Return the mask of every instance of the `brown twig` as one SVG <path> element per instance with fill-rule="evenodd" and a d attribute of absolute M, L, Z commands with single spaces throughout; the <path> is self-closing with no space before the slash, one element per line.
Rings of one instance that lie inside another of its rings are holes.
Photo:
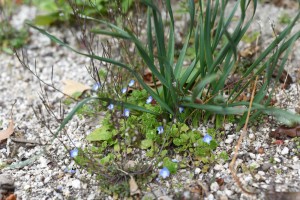
<path fill-rule="evenodd" d="M 241 134 L 238 140 L 237 144 L 235 148 L 234 155 L 232 161 L 230 162 L 229 169 L 232 175 L 238 186 L 242 191 L 243 192 L 249 195 L 253 195 L 258 194 L 255 192 L 251 192 L 244 188 L 234 169 L 234 166 L 237 158 L 238 152 L 240 148 L 242 141 L 247 132 L 247 126 L 249 121 L 250 113 L 252 105 L 254 99 L 254 95 L 256 90 L 256 86 L 258 78 L 259 77 L 256 77 L 251 96 L 251 98 L 247 115 L 246 121 Z"/>
<path fill-rule="evenodd" d="M 41 143 L 37 141 L 32 140 L 28 140 L 21 138 L 16 138 L 12 137 L 10 138 L 13 142 L 24 143 L 37 144 L 41 145 Z"/>

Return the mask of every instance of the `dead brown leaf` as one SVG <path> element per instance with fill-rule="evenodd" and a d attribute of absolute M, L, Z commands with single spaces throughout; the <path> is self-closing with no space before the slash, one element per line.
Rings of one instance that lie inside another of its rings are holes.
<path fill-rule="evenodd" d="M 16 200 L 17 198 L 18 197 L 14 194 L 11 194 L 4 199 L 6 200 Z"/>
<path fill-rule="evenodd" d="M 239 52 L 239 56 L 245 58 L 252 58 L 255 54 L 259 52 L 260 48 L 259 46 L 255 45 L 248 47 Z"/>
<path fill-rule="evenodd" d="M 141 193 L 135 180 L 132 175 L 131 177 L 130 175 L 129 185 L 130 191 L 130 195 L 133 196 L 137 194 L 140 194 Z"/>
<path fill-rule="evenodd" d="M 283 70 L 279 78 L 279 80 L 282 84 L 283 82 L 283 88 L 286 89 L 290 87 L 290 84 L 294 83 L 293 82 L 292 78 L 288 73 L 286 70 Z M 278 71 L 279 70 L 275 69 L 272 75 L 272 77 L 276 78 L 278 75 Z"/>
<path fill-rule="evenodd" d="M 287 137 L 299 137 L 300 135 L 300 125 L 298 125 L 294 127 L 287 127 L 283 125 L 279 127 L 274 131 L 273 131 L 268 135 L 272 138 L 279 139 L 285 139 Z"/>
<path fill-rule="evenodd" d="M 162 83 L 158 80 L 155 80 L 155 83 L 153 79 L 152 72 L 151 73 L 150 69 L 147 68 L 144 73 L 143 78 L 144 82 L 149 86 L 151 87 L 160 86 L 161 84 Z"/>
<path fill-rule="evenodd" d="M 65 84 L 63 89 L 63 93 L 64 93 L 69 96 L 71 96 L 76 93 L 80 93 L 81 94 L 87 90 L 88 90 L 92 89 L 90 87 L 78 82 L 71 80 L 64 80 L 63 83 Z"/>
<path fill-rule="evenodd" d="M 14 131 L 14 124 L 13 120 L 10 120 L 8 127 L 6 130 L 0 131 L 0 141 L 8 138 Z"/>

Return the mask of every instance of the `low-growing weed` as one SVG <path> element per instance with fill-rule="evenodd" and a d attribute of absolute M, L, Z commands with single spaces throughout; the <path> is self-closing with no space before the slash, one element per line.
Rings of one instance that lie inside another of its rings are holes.
<path fill-rule="evenodd" d="M 144 36 L 140 36 L 132 24 L 116 24 L 89 16 L 79 16 L 84 20 L 89 20 L 99 24 L 99 28 L 92 29 L 89 33 L 110 36 L 121 43 L 126 42 L 135 58 L 131 59 L 107 54 L 99 56 L 89 49 L 88 53 L 75 49 L 48 32 L 32 24 L 28 24 L 60 45 L 80 55 L 88 57 L 93 61 L 99 61 L 113 66 L 111 70 L 106 72 L 112 76 L 101 83 L 99 75 L 97 80 L 103 89 L 94 95 L 86 98 L 79 102 L 63 121 L 56 132 L 56 137 L 76 113 L 89 114 L 94 109 L 88 105 L 91 100 L 99 110 L 107 112 L 99 127 L 94 129 L 86 138 L 93 146 L 80 150 L 75 158 L 76 162 L 101 178 L 103 185 L 107 183 L 115 183 L 112 190 L 119 192 L 128 186 L 129 177 L 134 177 L 142 182 L 152 181 L 157 174 L 150 173 L 160 168 L 158 176 L 164 179 L 175 173 L 181 167 L 188 167 L 189 161 L 197 163 L 203 173 L 208 171 L 211 164 L 221 159 L 227 161 L 229 157 L 224 151 L 215 156 L 214 151 L 218 145 L 218 140 L 221 133 L 214 129 L 209 129 L 205 132 L 201 132 L 196 128 L 201 124 L 212 120 L 217 128 L 222 127 L 227 115 L 229 120 L 239 119 L 239 124 L 244 125 L 247 116 L 246 112 L 250 104 L 248 100 L 239 98 L 246 89 L 251 89 L 256 77 L 261 77 L 262 84 L 256 91 L 252 105 L 250 119 L 254 119 L 262 113 L 274 115 L 277 119 L 287 123 L 300 123 L 300 117 L 289 112 L 270 106 L 270 102 L 276 85 L 271 84 L 272 73 L 276 68 L 279 74 L 274 78 L 277 83 L 285 65 L 294 43 L 300 36 L 300 31 L 290 35 L 291 30 L 300 16 L 300 12 L 283 31 L 275 37 L 273 42 L 266 48 L 246 67 L 240 71 L 241 78 L 233 82 L 231 88 L 228 83 L 241 64 L 237 54 L 237 49 L 241 40 L 253 41 L 258 37 L 255 33 L 249 36 L 245 36 L 256 12 L 257 0 L 238 0 L 231 9 L 227 7 L 228 1 L 223 0 L 211 1 L 199 1 L 189 0 L 187 4 L 189 18 L 186 36 L 182 42 L 180 53 L 176 57 L 175 36 L 175 23 L 170 0 L 165 0 L 163 9 L 153 1 L 147 0 L 141 0 L 148 9 L 145 13 L 147 20 Z M 144 74 L 141 66 L 145 66 L 149 72 L 146 78 Z M 128 168 L 127 164 L 133 160 L 139 161 Z M 237 20 L 233 18 L 238 11 L 242 14 Z M 180 155 L 182 160 L 175 159 L 176 155 Z M 123 195 L 129 195 L 128 188 Z M 195 49 L 188 53 L 188 48 Z M 168 17 L 163 17 L 163 11 Z M 133 79 L 125 84 L 128 79 Z M 138 165 L 140 170 L 136 171 Z"/>

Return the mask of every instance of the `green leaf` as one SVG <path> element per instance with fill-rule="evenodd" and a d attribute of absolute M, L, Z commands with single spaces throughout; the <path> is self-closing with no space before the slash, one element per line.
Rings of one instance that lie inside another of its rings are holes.
<path fill-rule="evenodd" d="M 178 167 L 178 163 L 174 162 L 172 162 L 170 158 L 166 157 L 165 157 L 163 161 L 163 166 L 167 168 L 169 169 L 167 170 L 171 171 L 169 172 L 173 174 L 177 172 Z"/>
<path fill-rule="evenodd" d="M 143 149 L 147 149 L 151 147 L 152 145 L 153 147 L 153 140 L 149 139 L 144 139 L 146 140 L 142 140 L 141 143 L 141 148 Z"/>
<path fill-rule="evenodd" d="M 101 127 L 94 130 L 94 131 L 89 134 L 86 138 L 89 142 L 102 141 L 106 141 L 112 138 L 112 133 L 108 131 L 109 130 L 105 127 Z"/>
<path fill-rule="evenodd" d="M 43 26 L 47 26 L 52 24 L 57 21 L 58 21 L 59 17 L 59 12 L 53 12 L 55 13 L 51 13 L 46 15 L 39 15 L 35 17 L 34 22 L 37 25 Z"/>
<path fill-rule="evenodd" d="M 92 100 L 98 99 L 98 97 L 91 97 L 87 98 L 78 103 L 67 116 L 63 121 L 56 132 L 55 131 L 54 138 L 56 138 L 59 133 L 73 117 L 77 112 L 80 108 L 88 102 Z"/>

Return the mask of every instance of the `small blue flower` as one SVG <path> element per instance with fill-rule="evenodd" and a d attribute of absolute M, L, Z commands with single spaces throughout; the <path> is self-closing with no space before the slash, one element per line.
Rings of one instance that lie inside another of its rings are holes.
<path fill-rule="evenodd" d="M 122 94 L 125 94 L 127 92 L 127 88 L 123 88 L 121 91 Z"/>
<path fill-rule="evenodd" d="M 102 85 L 98 82 L 96 83 L 92 86 L 92 90 L 95 91 L 99 90 L 101 86 Z"/>
<path fill-rule="evenodd" d="M 172 162 L 176 163 L 180 162 L 176 159 L 172 159 Z"/>
<path fill-rule="evenodd" d="M 109 106 L 107 107 L 109 110 L 113 110 L 114 109 L 114 105 L 113 104 L 109 104 Z"/>
<path fill-rule="evenodd" d="M 74 149 L 70 151 L 70 155 L 72 158 L 76 158 L 74 157 L 78 156 L 78 152 L 79 152 L 77 148 Z"/>
<path fill-rule="evenodd" d="M 163 126 L 159 126 L 157 129 L 158 134 L 162 134 L 164 131 L 164 130 Z"/>
<path fill-rule="evenodd" d="M 66 173 L 75 174 L 76 173 L 76 169 L 69 169 L 68 167 L 64 169 L 65 174 Z"/>
<path fill-rule="evenodd" d="M 153 99 L 152 96 L 149 96 L 147 100 L 146 99 L 146 104 L 150 104 L 151 103 Z"/>
<path fill-rule="evenodd" d="M 180 106 L 179 109 L 179 113 L 183 113 L 184 112 L 184 108 Z"/>
<path fill-rule="evenodd" d="M 159 171 L 159 175 L 164 179 L 170 176 L 170 170 L 169 172 L 168 168 L 165 167 Z"/>
<path fill-rule="evenodd" d="M 130 87 L 132 87 L 134 85 L 135 81 L 134 80 L 130 80 L 129 84 L 127 85 Z"/>
<path fill-rule="evenodd" d="M 210 143 L 212 139 L 212 137 L 208 134 L 206 134 L 203 138 L 203 142 L 208 143 L 206 144 L 210 144 Z"/>
<path fill-rule="evenodd" d="M 128 109 L 124 109 L 124 111 L 123 116 L 128 117 L 129 117 L 130 113 L 130 110 Z"/>

